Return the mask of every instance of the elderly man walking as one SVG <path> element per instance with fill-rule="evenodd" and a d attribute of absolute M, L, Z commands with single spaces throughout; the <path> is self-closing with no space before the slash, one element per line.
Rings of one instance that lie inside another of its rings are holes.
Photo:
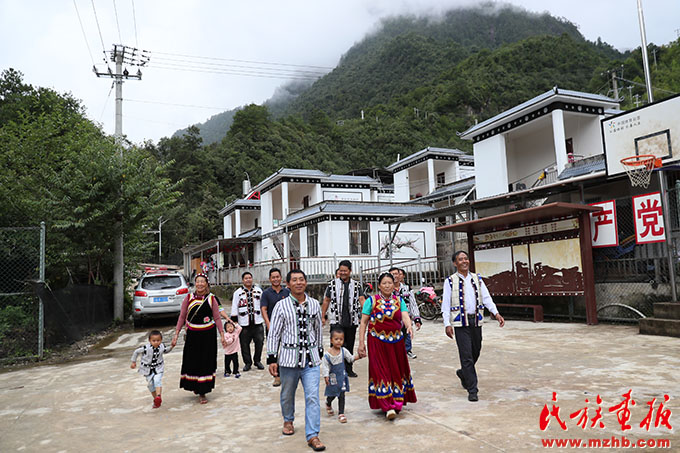
<path fill-rule="evenodd" d="M 322 308 L 323 323 L 330 307 L 329 318 L 331 330 L 338 327 L 344 331 L 344 346 L 350 353 L 354 354 L 354 346 L 357 328 L 360 323 L 362 310 L 365 299 L 360 283 L 351 278 L 352 263 L 348 260 L 342 260 L 337 271 L 338 277 L 331 281 L 326 290 Z M 350 362 L 345 364 L 347 374 L 351 377 L 357 377 Z"/>
<path fill-rule="evenodd" d="M 286 279 L 290 295 L 276 304 L 270 318 L 270 327 L 267 344 L 269 372 L 275 377 L 280 375 L 281 385 L 280 401 L 282 414 L 284 419 L 282 432 L 285 436 L 294 434 L 295 396 L 298 382 L 302 382 L 305 399 L 305 430 L 308 446 L 315 451 L 322 451 L 326 448 L 319 439 L 321 417 L 319 397 L 320 365 L 323 354 L 323 338 L 320 303 L 306 294 L 307 280 L 303 270 L 295 269 L 289 272 Z"/>
<path fill-rule="evenodd" d="M 442 312 L 446 335 L 451 339 L 455 338 L 458 349 L 461 368 L 456 373 L 462 385 L 468 392 L 468 400 L 474 402 L 478 401 L 478 379 L 475 366 L 481 352 L 482 340 L 482 327 L 484 310 L 485 306 L 499 323 L 502 328 L 505 323 L 503 317 L 499 314 L 486 286 L 479 275 L 469 272 L 470 263 L 467 252 L 459 251 L 453 255 L 453 261 L 457 271 L 445 280 L 442 301 Z"/>

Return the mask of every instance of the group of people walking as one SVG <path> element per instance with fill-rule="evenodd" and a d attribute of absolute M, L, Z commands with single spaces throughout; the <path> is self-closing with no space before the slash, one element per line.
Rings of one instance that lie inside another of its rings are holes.
<path fill-rule="evenodd" d="M 421 325 L 415 298 L 403 281 L 403 271 L 395 268 L 379 276 L 376 294 L 366 295 L 357 280 L 351 279 L 351 261 L 341 261 L 334 280 L 327 285 L 322 304 L 307 293 L 307 277 L 303 270 L 293 269 L 286 275 L 286 288 L 282 284 L 282 275 L 278 269 L 271 269 L 269 276 L 271 287 L 263 291 L 255 284 L 249 271 L 242 275 L 243 286 L 234 292 L 230 316 L 226 315 L 217 298 L 211 293 L 207 275 L 198 274 L 195 279 L 195 291 L 184 300 L 169 351 L 176 345 L 182 328 L 186 330 L 179 386 L 198 395 L 200 404 L 208 403 L 206 395 L 214 388 L 217 365 L 217 331 L 225 353 L 225 377 L 239 377 L 238 348 L 243 358 L 245 372 L 254 367 L 264 369 L 261 359 L 266 327 L 268 372 L 274 377 L 274 386 L 280 386 L 280 403 L 283 420 L 282 435 L 295 434 L 295 393 L 300 382 L 305 396 L 305 436 L 309 447 L 318 452 L 326 448 L 319 438 L 322 411 L 318 393 L 322 376 L 325 382 L 325 409 L 328 415 L 334 415 L 333 402 L 338 399 L 338 422 L 346 423 L 345 394 L 350 388 L 350 377 L 357 377 L 352 364 L 357 360 L 368 357 L 368 402 L 370 408 L 381 410 L 389 421 L 395 419 L 406 404 L 417 401 L 408 357 L 415 358 L 410 346 L 414 333 Z M 481 327 L 484 307 L 489 310 L 502 327 L 504 323 L 479 275 L 470 273 L 467 252 L 457 252 L 453 258 L 458 271 L 445 280 L 442 307 L 446 335 L 457 341 L 461 366 L 456 372 L 471 401 L 478 401 L 477 376 L 474 367 L 481 349 Z M 138 355 L 143 355 L 140 370 L 147 378 L 155 406 L 159 408 L 164 349 L 160 332 L 151 332 L 148 345 L 137 349 L 131 358 L 134 366 Z M 330 325 L 330 347 L 324 351 L 323 330 L 327 321 Z M 250 343 L 254 343 L 255 351 L 251 357 Z"/>

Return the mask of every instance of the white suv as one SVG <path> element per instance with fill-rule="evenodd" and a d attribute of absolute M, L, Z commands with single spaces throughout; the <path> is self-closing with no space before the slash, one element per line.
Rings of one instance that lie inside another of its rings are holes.
<path fill-rule="evenodd" d="M 163 270 L 149 271 L 142 276 L 134 292 L 133 305 L 133 318 L 135 326 L 141 326 L 144 320 L 151 317 L 167 317 L 179 314 L 183 300 L 189 292 L 189 288 L 183 275 L 178 272 Z"/>

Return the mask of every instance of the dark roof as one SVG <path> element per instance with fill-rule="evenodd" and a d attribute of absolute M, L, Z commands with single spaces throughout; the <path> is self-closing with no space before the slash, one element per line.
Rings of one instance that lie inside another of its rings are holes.
<path fill-rule="evenodd" d="M 427 205 L 421 205 L 413 203 L 362 202 L 338 201 L 326 201 L 316 204 L 290 215 L 278 225 L 289 225 L 323 214 L 371 215 L 376 216 L 396 216 L 420 214 L 434 209 Z"/>
<path fill-rule="evenodd" d="M 448 231 L 474 233 L 493 231 L 497 229 L 505 229 L 524 224 L 534 223 L 549 218 L 569 217 L 584 211 L 594 212 L 603 209 L 600 207 L 578 204 L 557 202 L 544 205 L 501 214 L 464 222 L 443 226 L 436 229 L 442 231 Z"/>
<path fill-rule="evenodd" d="M 558 180 L 563 180 L 592 173 L 606 170 L 604 154 L 601 154 L 581 160 L 575 162 L 563 170 L 558 176 Z"/>
<path fill-rule="evenodd" d="M 460 134 L 461 138 L 471 138 L 496 123 L 504 120 L 518 114 L 526 109 L 535 107 L 540 104 L 554 97 L 563 97 L 571 99 L 575 99 L 607 108 L 614 108 L 618 107 L 618 102 L 611 98 L 597 94 L 562 89 L 554 88 L 531 99 L 507 110 L 497 115 L 475 125 Z"/>
<path fill-rule="evenodd" d="M 379 186 L 380 182 L 368 176 L 338 175 L 327 173 L 320 170 L 281 168 L 278 171 L 272 174 L 259 183 L 252 189 L 253 191 L 262 190 L 281 178 L 304 178 L 317 179 L 321 182 L 338 183 L 367 184 Z"/>
<path fill-rule="evenodd" d="M 219 212 L 220 215 L 227 215 L 233 211 L 237 209 L 246 209 L 259 210 L 261 206 L 260 200 L 256 199 L 238 199 L 228 204 L 223 208 Z"/>
<path fill-rule="evenodd" d="M 261 228 L 259 227 L 247 231 L 242 233 L 236 238 L 234 238 L 235 240 L 246 239 L 257 239 L 261 238 Z"/>
<path fill-rule="evenodd" d="M 407 165 L 421 158 L 425 158 L 429 155 L 435 155 L 457 157 L 459 160 L 473 162 L 475 157 L 457 149 L 442 148 L 432 147 L 427 147 L 393 163 L 385 168 L 388 170 L 394 172 L 395 170 Z"/>
<path fill-rule="evenodd" d="M 429 203 L 453 196 L 466 194 L 468 192 L 475 186 L 475 176 L 469 177 L 447 185 L 441 186 L 431 193 L 425 196 L 412 200 L 412 202 L 423 203 Z"/>

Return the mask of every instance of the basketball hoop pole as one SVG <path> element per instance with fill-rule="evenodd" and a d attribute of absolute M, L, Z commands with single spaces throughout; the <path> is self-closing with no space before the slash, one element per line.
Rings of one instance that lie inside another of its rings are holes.
<path fill-rule="evenodd" d="M 666 179 L 663 169 L 659 169 L 657 172 L 659 176 L 659 181 L 664 222 L 664 227 L 666 234 L 666 248 L 668 260 L 669 278 L 669 282 L 671 289 L 672 302 L 678 302 L 675 274 L 675 257 L 673 251 L 672 236 L 672 232 L 670 224 L 670 213 L 668 209 L 669 204 L 666 186 Z"/>
<path fill-rule="evenodd" d="M 637 0 L 638 16 L 640 29 L 641 39 L 641 51 L 643 59 L 643 68 L 645 79 L 648 97 L 648 103 L 653 103 L 653 96 L 651 84 L 651 80 L 649 70 L 647 47 L 646 33 L 643 14 L 641 0 Z"/>
<path fill-rule="evenodd" d="M 666 234 L 666 247 L 668 259 L 669 277 L 669 281 L 671 288 L 672 302 L 677 302 L 677 291 L 675 279 L 675 258 L 672 245 L 672 231 L 670 227 L 670 217 L 668 208 L 669 204 L 666 187 L 666 179 L 663 170 L 659 169 L 658 173 L 661 198 L 664 221 L 664 226 Z M 638 15 L 641 38 L 641 51 L 643 59 L 643 68 L 645 77 L 648 99 L 648 103 L 653 103 L 653 95 L 649 70 L 646 34 L 641 0 L 637 0 Z"/>

